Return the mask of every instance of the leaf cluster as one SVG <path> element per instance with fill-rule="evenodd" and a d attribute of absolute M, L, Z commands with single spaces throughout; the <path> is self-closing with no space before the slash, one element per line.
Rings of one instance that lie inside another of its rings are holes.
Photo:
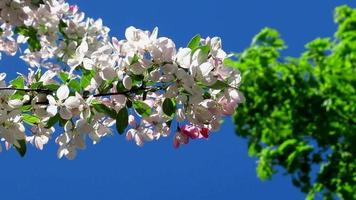
<path fill-rule="evenodd" d="M 286 57 L 281 57 L 281 51 L 286 47 L 278 32 L 274 29 L 266 28 L 255 36 L 250 46 L 241 53 L 237 53 L 234 58 L 226 60 L 224 64 L 241 69 L 243 79 L 241 89 L 245 96 L 247 102 L 239 107 L 234 117 L 237 135 L 248 139 L 249 149 L 249 154 L 258 158 L 257 174 L 262 179 L 270 179 L 279 168 L 291 175 L 293 184 L 308 194 L 306 199 L 314 199 L 316 195 L 322 195 L 324 199 L 333 199 L 337 197 L 344 199 L 356 199 L 356 10 L 347 6 L 341 6 L 335 9 L 335 21 L 339 26 L 333 38 L 318 38 L 305 45 L 306 51 L 296 58 Z"/>

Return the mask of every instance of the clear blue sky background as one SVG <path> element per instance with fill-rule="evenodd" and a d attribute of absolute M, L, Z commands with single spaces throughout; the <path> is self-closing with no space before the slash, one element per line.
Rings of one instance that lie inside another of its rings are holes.
<path fill-rule="evenodd" d="M 207 141 L 196 141 L 178 150 L 172 149 L 172 137 L 157 142 L 149 143 L 142 149 L 130 142 L 126 142 L 124 137 L 116 135 L 105 139 L 96 146 L 88 145 L 87 150 L 79 152 L 77 159 L 73 161 L 56 159 L 57 146 L 52 141 L 44 151 L 37 151 L 31 148 L 25 158 L 20 158 L 14 150 L 0 154 L 1 171 L 0 184 L 1 199 L 23 199 L 30 200 L 49 199 L 54 200 L 61 199 L 125 199 L 154 199 L 158 200 L 195 199 L 213 200 L 218 199 L 244 199 L 254 200 L 265 199 L 282 200 L 286 199 L 293 200 L 304 199 L 304 195 L 291 185 L 290 177 L 277 174 L 272 181 L 262 182 L 257 178 L 255 172 L 256 160 L 248 157 L 246 140 L 234 136 L 234 127 L 230 119 L 227 119 L 220 132 L 216 133 Z M 160 36 L 167 36 L 173 39 L 178 46 L 185 46 L 191 37 L 198 33 L 204 36 L 220 36 L 223 40 L 224 49 L 228 52 L 241 50 L 248 46 L 254 34 L 266 26 L 278 28 L 289 47 L 285 54 L 297 56 L 302 52 L 305 43 L 319 36 L 331 36 L 336 28 L 332 18 L 334 7 L 345 3 L 355 7 L 355 2 L 343 0 L 302 0 L 296 1 L 274 0 L 269 1 L 261 0 L 225 0 L 215 1 L 211 0 L 199 1 L 186 0 L 174 1 L 155 0 L 141 1 L 121 1 L 115 0 L 87 1 L 72 0 L 68 2 L 76 3 L 91 17 L 103 19 L 105 24 L 111 28 L 113 36 L 123 37 L 125 28 L 131 25 L 144 29 L 152 30 L 157 25 L 160 29 Z M 4 55 L 0 65 L 0 70 L 12 74 L 16 71 L 25 72 L 26 65 Z"/>

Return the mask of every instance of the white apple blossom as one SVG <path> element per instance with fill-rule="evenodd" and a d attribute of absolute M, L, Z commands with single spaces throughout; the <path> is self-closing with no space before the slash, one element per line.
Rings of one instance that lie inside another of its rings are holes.
<path fill-rule="evenodd" d="M 78 149 L 84 149 L 87 136 L 95 145 L 104 137 L 112 134 L 114 124 L 121 135 L 127 129 L 126 136 L 128 140 L 134 140 L 139 147 L 146 142 L 169 136 L 172 131 L 177 133 L 173 139 L 175 147 L 188 143 L 190 139 L 207 138 L 211 132 L 219 129 L 222 116 L 233 114 L 237 105 L 244 101 L 243 96 L 238 90 L 241 80 L 241 74 L 236 70 L 224 66 L 223 62 L 227 55 L 222 49 L 221 38 L 195 38 L 200 43 L 177 49 L 173 39 L 159 36 L 157 27 L 152 32 L 139 29 L 132 26 L 125 30 L 125 39 L 120 40 L 109 36 L 109 28 L 105 26 L 101 19 L 94 20 L 85 16 L 76 5 L 71 5 L 63 0 L 45 0 L 41 1 L 17 0 L 2 0 L 0 4 L 0 52 L 12 56 L 17 55 L 31 67 L 28 75 L 21 75 L 8 86 L 5 81 L 6 74 L 0 73 L 0 138 L 9 148 L 13 145 L 20 148 L 24 140 L 41 150 L 54 137 L 59 146 L 58 157 L 75 158 Z M 64 130 L 62 134 L 56 135 L 55 124 L 62 126 Z M 24 122 L 31 127 L 31 132 L 26 136 Z M 25 45 L 25 49 L 20 51 L 19 48 Z"/>
<path fill-rule="evenodd" d="M 79 108 L 80 104 L 80 99 L 76 96 L 69 96 L 70 91 L 67 85 L 61 85 L 58 89 L 56 93 L 58 100 L 55 99 L 52 95 L 48 95 L 47 98 L 49 102 L 49 106 L 47 108 L 48 113 L 54 116 L 58 113 L 59 113 L 61 118 L 66 119 L 71 119 L 73 115 L 72 111 Z"/>

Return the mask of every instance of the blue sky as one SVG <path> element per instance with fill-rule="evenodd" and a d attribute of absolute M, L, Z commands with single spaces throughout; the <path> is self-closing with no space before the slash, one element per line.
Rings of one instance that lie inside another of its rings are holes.
<path fill-rule="evenodd" d="M 26 158 L 20 158 L 14 150 L 0 153 L 1 173 L 0 184 L 1 198 L 36 200 L 43 199 L 122 199 L 126 200 L 135 199 L 205 199 L 247 199 L 252 200 L 267 199 L 282 200 L 286 199 L 293 200 L 304 199 L 304 195 L 291 185 L 290 177 L 277 174 L 272 181 L 262 182 L 257 178 L 255 172 L 256 160 L 248 157 L 246 141 L 235 136 L 234 127 L 230 119 L 226 119 L 221 131 L 215 134 L 207 141 L 194 141 L 178 150 L 172 149 L 172 137 L 157 142 L 147 143 L 144 148 L 140 148 L 129 142 L 122 136 L 115 135 L 105 139 L 97 145 L 88 145 L 87 150 L 79 152 L 77 159 L 73 161 L 56 159 L 57 146 L 52 141 L 43 152 L 30 148 Z M 305 43 L 319 36 L 323 37 L 332 35 L 336 27 L 332 18 L 334 7 L 346 3 L 355 7 L 355 2 L 343 0 L 337 1 L 316 0 L 310 1 L 306 0 L 292 1 L 275 0 L 267 1 L 259 0 L 240 1 L 236 0 L 174 1 L 153 0 L 147 1 L 116 1 L 112 0 L 92 1 L 71 0 L 69 2 L 78 4 L 83 11 L 93 18 L 102 18 L 105 24 L 110 27 L 112 36 L 123 38 L 125 28 L 132 25 L 138 28 L 151 30 L 157 25 L 160 30 L 160 35 L 172 38 L 178 46 L 185 46 L 191 37 L 198 33 L 204 36 L 221 36 L 224 48 L 227 52 L 240 51 L 248 46 L 254 34 L 266 26 L 277 28 L 289 47 L 285 54 L 297 56 L 303 51 Z M 0 71 L 11 73 L 18 71 L 24 72 L 27 67 L 15 59 L 4 56 L 0 66 Z"/>

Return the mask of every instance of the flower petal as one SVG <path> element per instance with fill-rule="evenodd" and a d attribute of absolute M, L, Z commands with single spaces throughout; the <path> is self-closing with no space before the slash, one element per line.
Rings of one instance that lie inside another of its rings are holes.
<path fill-rule="evenodd" d="M 61 85 L 57 91 L 57 96 L 60 101 L 63 101 L 65 99 L 69 96 L 69 91 L 70 93 L 68 86 L 66 85 Z"/>

